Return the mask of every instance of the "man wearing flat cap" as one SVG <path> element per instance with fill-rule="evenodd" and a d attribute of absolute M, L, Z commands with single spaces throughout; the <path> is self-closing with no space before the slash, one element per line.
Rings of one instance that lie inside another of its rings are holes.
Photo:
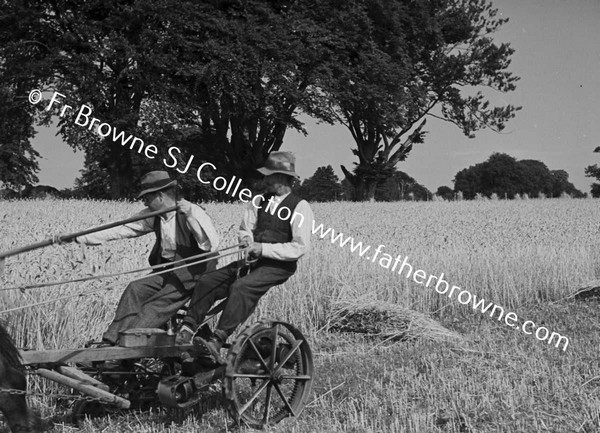
<path fill-rule="evenodd" d="M 294 156 L 287 152 L 272 152 L 265 163 L 258 171 L 263 174 L 267 192 L 261 197 L 260 206 L 248 202 L 239 230 L 239 241 L 249 247 L 247 251 L 248 256 L 257 260 L 251 264 L 247 274 L 238 278 L 238 269 L 247 264 L 243 261 L 235 262 L 199 279 L 193 293 L 190 305 L 177 339 L 178 344 L 187 344 L 212 305 L 218 299 L 227 298 L 221 317 L 210 339 L 206 341 L 198 337 L 194 342 L 200 341 L 199 351 L 207 349 L 201 356 L 218 363 L 220 349 L 227 339 L 254 311 L 261 297 L 265 295 L 269 289 L 286 281 L 294 274 L 297 268 L 297 261 L 309 250 L 313 215 L 309 204 L 292 193 L 291 189 L 293 180 L 299 177 L 295 172 Z"/>
<path fill-rule="evenodd" d="M 136 237 L 153 232 L 156 236 L 156 241 L 149 258 L 150 265 L 155 265 L 168 263 L 216 250 L 218 246 L 219 238 L 210 218 L 201 207 L 177 197 L 175 180 L 171 180 L 166 171 L 151 171 L 141 178 L 141 191 L 138 196 L 147 207 L 137 215 L 164 210 L 177 205 L 177 212 L 173 211 L 106 230 L 76 238 L 76 242 L 89 245 L 98 245 L 111 240 Z M 150 328 L 162 326 L 187 302 L 199 276 L 203 273 L 216 268 L 216 259 L 210 261 L 186 267 L 157 275 L 153 274 L 130 283 L 121 296 L 114 319 L 103 336 L 103 344 L 116 344 L 120 332 L 132 328 Z"/>

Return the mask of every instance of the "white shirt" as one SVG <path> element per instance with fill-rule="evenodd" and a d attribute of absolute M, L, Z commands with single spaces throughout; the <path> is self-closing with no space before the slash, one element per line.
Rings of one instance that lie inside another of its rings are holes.
<path fill-rule="evenodd" d="M 289 219 L 292 231 L 292 241 L 284 243 L 262 243 L 262 256 L 268 258 L 285 261 L 290 261 L 299 259 L 309 250 L 314 216 L 312 210 L 309 205 L 305 200 L 301 200 L 293 211 L 291 208 L 292 214 Z M 239 228 L 238 238 L 240 242 L 246 238 L 250 242 L 254 242 L 253 231 L 256 228 L 258 208 L 249 202 L 245 210 L 243 218 Z M 273 196 L 271 202 L 263 200 L 259 204 L 270 213 L 274 212 L 282 201 L 290 194 L 289 193 L 282 196 Z"/>
<path fill-rule="evenodd" d="M 99 232 L 77 237 L 75 242 L 91 245 L 99 245 L 105 242 L 118 239 L 137 237 L 154 231 L 154 217 L 149 218 L 129 223 Z M 214 251 L 218 248 L 219 240 L 218 234 L 214 227 L 210 218 L 203 209 L 193 203 L 191 215 L 186 218 L 186 223 L 188 228 L 192 233 L 200 248 L 206 251 Z M 176 244 L 176 212 L 172 211 L 159 217 L 161 231 L 161 256 L 169 261 L 175 259 Z M 147 207 L 136 215 L 142 215 L 152 212 Z"/>

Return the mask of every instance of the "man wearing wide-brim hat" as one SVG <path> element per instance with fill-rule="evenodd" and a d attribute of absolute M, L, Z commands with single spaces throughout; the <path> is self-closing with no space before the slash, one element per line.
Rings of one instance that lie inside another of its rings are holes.
<path fill-rule="evenodd" d="M 244 269 L 245 261 L 235 262 L 216 271 L 202 276 L 195 287 L 184 325 L 177 337 L 178 344 L 188 343 L 214 301 L 227 297 L 224 309 L 211 338 L 207 342 L 197 337 L 194 342 L 199 342 L 199 351 L 208 350 L 203 355 L 213 362 L 218 362 L 220 349 L 227 339 L 254 311 L 261 297 L 265 295 L 269 289 L 286 281 L 294 274 L 297 268 L 297 261 L 310 249 L 310 240 L 313 218 L 313 213 L 308 203 L 291 192 L 293 180 L 298 177 L 295 171 L 295 160 L 290 152 L 272 152 L 265 163 L 258 171 L 263 174 L 267 192 L 262 197 L 259 207 L 250 202 L 245 210 L 239 230 L 239 241 L 248 247 L 247 256 L 258 260 L 251 264 L 247 274 L 238 278 L 238 269 Z"/>
<path fill-rule="evenodd" d="M 156 241 L 149 258 L 150 265 L 155 265 L 168 263 L 216 250 L 219 242 L 219 238 L 210 218 L 201 207 L 177 197 L 176 181 L 171 179 L 166 171 L 151 171 L 141 178 L 141 190 L 138 196 L 146 206 L 138 215 L 163 210 L 177 206 L 177 211 L 170 211 L 155 217 L 144 219 L 93 234 L 77 237 L 76 242 L 89 245 L 98 245 L 111 240 L 135 237 L 154 232 L 156 236 Z M 125 290 L 119 302 L 114 319 L 103 336 L 103 343 L 108 344 L 116 344 L 120 331 L 135 328 L 152 328 L 162 326 L 187 302 L 199 276 L 216 268 L 216 259 L 210 261 L 186 267 L 157 275 L 153 274 L 130 283 Z"/>

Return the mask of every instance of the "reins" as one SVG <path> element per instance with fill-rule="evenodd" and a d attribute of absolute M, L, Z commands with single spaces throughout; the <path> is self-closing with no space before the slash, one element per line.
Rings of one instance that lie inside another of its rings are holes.
<path fill-rule="evenodd" d="M 49 287 L 59 285 L 113 277 L 169 267 L 166 269 L 151 274 L 154 275 L 159 275 L 187 267 L 207 262 L 236 254 L 242 254 L 246 255 L 247 248 L 230 252 L 226 254 L 220 254 L 218 253 L 240 247 L 242 243 L 230 246 L 215 251 L 200 254 L 183 259 L 167 263 L 144 268 L 116 273 L 91 276 L 69 280 L 65 280 L 34 284 L 30 285 L 5 288 L 1 288 L 0 291 L 17 290 L 24 292 L 28 290 L 36 288 Z M 50 300 L 0 311 L 0 314 L 3 314 L 45 304 L 51 303 L 70 298 L 90 295 L 107 290 L 112 290 L 113 287 L 122 284 L 121 282 L 116 282 L 102 288 L 87 292 L 64 296 Z M 172 266 L 180 263 L 184 263 L 178 266 Z M 136 281 L 142 278 L 139 278 L 131 281 Z M 217 257 L 213 254 L 219 254 Z"/>
<path fill-rule="evenodd" d="M 23 292 L 27 290 L 77 282 L 83 282 L 91 280 L 114 277 L 168 267 L 170 268 L 152 275 L 156 275 L 190 266 L 199 264 L 238 253 L 244 253 L 246 249 L 212 257 L 202 260 L 196 261 L 180 266 L 174 268 L 173 265 L 181 263 L 222 252 L 230 249 L 239 247 L 242 243 L 223 248 L 213 252 L 208 252 L 200 254 L 183 259 L 167 263 L 147 267 L 138 269 L 120 272 L 116 273 L 96 275 L 66 280 L 53 281 L 22 286 L 17 286 L 5 288 L 0 288 L 0 292 L 14 290 L 19 290 Z"/>

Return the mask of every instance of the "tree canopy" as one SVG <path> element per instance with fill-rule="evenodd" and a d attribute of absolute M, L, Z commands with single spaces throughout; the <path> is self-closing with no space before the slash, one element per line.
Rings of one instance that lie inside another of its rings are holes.
<path fill-rule="evenodd" d="M 522 160 L 518 161 L 512 156 L 502 153 L 494 153 L 484 162 L 459 171 L 454 178 L 454 190 L 462 192 L 465 199 L 473 199 L 478 193 L 488 197 L 495 193 L 498 197 L 512 199 L 517 194 L 526 194 L 531 197 L 538 197 L 541 192 L 548 197 L 559 197 L 564 193 L 577 197 L 582 197 L 583 193 L 575 188 L 568 180 L 568 173 L 563 170 L 550 170 L 543 162 L 535 160 Z"/>
<path fill-rule="evenodd" d="M 403 172 L 398 170 L 393 170 L 392 175 L 380 182 L 377 186 L 375 193 L 375 201 L 426 201 L 432 198 L 432 193 L 425 187 L 417 182 L 414 178 Z"/>
<path fill-rule="evenodd" d="M 331 165 L 321 167 L 318 167 L 313 175 L 309 178 L 304 180 L 299 188 L 297 188 L 297 194 L 301 197 L 308 201 L 324 202 L 342 200 L 342 187 L 337 176 L 334 171 Z"/>
<path fill-rule="evenodd" d="M 585 168 L 585 176 L 593 178 L 600 182 L 600 167 L 596 164 L 594 164 Z M 591 192 L 592 196 L 596 198 L 600 197 L 600 183 L 594 182 L 591 186 Z M 595 152 L 598 150 L 596 148 Z"/>
<path fill-rule="evenodd" d="M 45 2 L 33 0 L 19 1 L 7 1 L 0 20 L 0 57 L 6 69 L 15 72 L 7 80 L 18 78 L 27 83 L 24 92 L 33 87 L 59 91 L 66 96 L 46 117 L 57 115 L 62 106 L 80 107 L 86 103 L 93 111 L 93 116 L 121 131 L 157 145 L 160 151 L 156 161 L 148 161 L 109 136 L 103 139 L 88 128 L 74 124 L 75 112 L 60 118 L 60 132 L 68 144 L 85 152 L 85 170 L 80 182 L 94 191 L 108 187 L 112 198 L 132 196 L 133 180 L 144 170 L 154 167 L 167 150 L 165 143 L 176 144 L 184 141 L 199 158 L 207 148 L 217 149 L 211 155 L 222 169 L 249 178 L 256 175 L 253 169 L 262 164 L 271 151 L 280 149 L 287 127 L 302 128 L 296 118 L 299 108 L 312 105 L 312 76 L 328 57 L 326 37 L 311 17 L 315 2 L 250 0 L 244 1 L 107 0 Z M 189 134 L 197 137 L 199 141 L 189 146 Z M 24 119 L 20 124 L 30 128 L 31 122 Z"/>
<path fill-rule="evenodd" d="M 455 195 L 454 191 L 451 187 L 445 186 L 441 186 L 437 188 L 436 194 L 437 196 L 449 201 L 453 200 L 455 199 Z"/>
<path fill-rule="evenodd" d="M 276 0 L 213 0 L 200 2 L 189 0 L 90 0 L 76 1 L 6 0 L 0 16 L 0 86 L 11 92 L 11 102 L 22 101 L 33 87 L 66 95 L 48 111 L 22 107 L 15 124 L 21 139 L 5 131 L 4 143 L 10 143 L 26 176 L 15 182 L 34 182 L 36 153 L 27 147 L 36 117 L 45 122 L 58 115 L 61 136 L 70 145 L 85 152 L 85 167 L 78 184 L 95 196 L 130 197 L 135 193 L 135 181 L 144 170 L 159 168 L 169 146 L 177 146 L 181 153 L 197 155 L 188 168 L 185 158 L 172 168 L 182 175 L 195 169 L 204 159 L 215 163 L 222 175 L 234 174 L 251 181 L 269 153 L 280 148 L 288 128 L 304 131 L 298 116 L 302 111 L 325 121 L 344 123 L 353 134 L 358 162 L 352 173 L 343 168 L 359 199 L 374 198 L 376 186 L 393 175 L 396 164 L 406 158 L 414 143 L 423 142 L 425 116 L 434 116 L 456 123 L 468 136 L 483 126 L 501 130 L 517 109 L 512 106 L 492 107 L 479 89 L 486 87 L 510 92 L 517 78 L 507 71 L 513 50 L 506 44 L 495 45 L 490 35 L 507 20 L 498 17 L 488 0 Z M 91 115 L 115 129 L 157 146 L 158 157 L 150 161 L 111 136 L 101 137 L 91 124 L 83 126 L 74 123 L 78 107 L 90 106 Z M 67 105 L 75 108 L 69 112 L 60 111 Z"/>
<path fill-rule="evenodd" d="M 373 199 L 378 182 L 390 176 L 395 165 L 406 158 L 415 143 L 423 143 L 425 118 L 431 116 L 453 123 L 471 138 L 476 130 L 486 127 L 501 131 L 519 108 L 509 105 L 492 107 L 481 89 L 486 87 L 505 92 L 514 90 L 517 79 L 508 69 L 513 49 L 507 44 L 496 44 L 490 36 L 508 19 L 500 18 L 490 2 L 483 0 L 352 0 L 339 3 L 337 10 L 329 16 L 327 24 L 337 29 L 343 42 L 336 53 L 336 60 L 331 66 L 333 72 L 319 83 L 330 95 L 330 118 L 343 123 L 350 131 L 357 147 L 352 152 L 359 158 L 352 172 L 342 166 L 346 176 L 357 190 L 357 199 Z"/>
<path fill-rule="evenodd" d="M 37 162 L 38 153 L 32 146 L 30 140 L 34 137 L 33 120 L 33 111 L 26 100 L 17 98 L 16 94 L 20 93 L 18 86 L 0 88 L 0 182 L 10 189 L 19 190 L 24 186 L 38 181 L 36 173 L 39 169 Z"/>

